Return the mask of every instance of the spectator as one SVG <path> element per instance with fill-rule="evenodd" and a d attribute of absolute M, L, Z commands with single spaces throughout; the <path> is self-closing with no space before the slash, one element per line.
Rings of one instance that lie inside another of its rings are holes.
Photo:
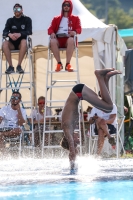
<path fill-rule="evenodd" d="M 26 119 L 26 113 L 24 109 L 20 107 L 21 95 L 18 91 L 14 91 L 12 94 L 10 101 L 11 101 L 11 104 L 8 105 L 1 108 L 0 111 L 0 123 L 1 131 L 3 128 L 3 131 L 0 132 L 0 148 L 4 148 L 4 138 L 7 137 L 17 136 L 21 134 L 22 130 L 21 129 L 22 125 L 25 123 Z M 5 126 L 6 127 L 6 131 L 4 131 Z"/>
<path fill-rule="evenodd" d="M 38 99 L 38 110 L 34 109 L 32 113 L 31 114 L 31 118 L 33 118 L 33 122 L 36 124 L 35 127 L 35 146 L 38 146 L 39 144 L 39 133 L 38 126 L 38 122 L 43 123 L 44 121 L 44 112 L 46 112 L 46 116 L 52 116 L 52 112 L 51 107 L 50 109 L 47 105 L 46 107 L 46 111 L 45 108 L 45 98 L 44 96 L 40 96 Z M 43 131 L 43 125 L 40 125 L 41 135 Z M 46 136 L 45 141 L 48 142 L 48 134 L 46 134 Z M 45 119 L 47 123 L 50 119 L 53 119 L 51 118 L 47 118 Z M 47 131 L 49 128 L 49 126 L 46 126 Z"/>
<path fill-rule="evenodd" d="M 87 121 L 89 121 L 92 108 L 91 106 L 88 106 L 86 111 L 87 113 Z"/>
<path fill-rule="evenodd" d="M 98 144 L 97 155 L 100 155 L 104 144 L 104 140 L 106 136 L 108 137 L 109 141 L 112 145 L 115 145 L 115 142 L 113 137 L 111 137 L 111 133 L 112 134 L 116 133 L 116 126 L 117 116 L 116 118 L 117 112 L 117 108 L 115 104 L 113 104 L 113 109 L 110 113 L 106 113 L 101 110 L 97 109 L 98 108 L 93 107 L 90 115 L 89 123 L 91 124 L 95 123 L 95 128 L 94 130 L 96 135 L 98 135 Z"/>
<path fill-rule="evenodd" d="M 27 44 L 26 40 L 27 36 L 32 34 L 32 22 L 30 18 L 24 15 L 23 14 L 23 10 L 22 5 L 18 4 L 13 5 L 14 17 L 8 19 L 5 25 L 5 27 L 3 31 L 3 37 L 9 37 L 9 40 L 5 40 L 3 43 L 3 51 L 7 60 L 9 64 L 9 68 L 4 72 L 8 74 L 14 73 L 14 68 L 12 63 L 11 54 L 10 50 L 19 50 L 19 55 L 18 64 L 16 70 L 16 72 L 20 73 L 24 73 L 24 71 L 21 67 L 21 64 L 27 49 Z"/>
<path fill-rule="evenodd" d="M 51 37 L 50 44 L 51 51 L 52 51 L 57 62 L 57 65 L 55 71 L 57 72 L 63 69 L 63 65 L 62 65 L 60 57 L 59 48 L 63 48 L 66 47 L 66 63 L 65 70 L 72 72 L 73 70 L 72 66 L 70 65 L 70 61 L 73 53 L 74 47 L 74 35 L 82 33 L 81 32 L 81 26 L 79 17 L 77 16 L 72 15 L 73 5 L 71 1 L 72 0 L 64 0 L 62 4 L 62 6 L 61 15 L 54 17 L 50 26 L 48 29 L 48 33 L 50 36 Z"/>
<path fill-rule="evenodd" d="M 52 112 L 51 107 L 50 109 L 47 105 L 46 107 L 46 111 L 45 111 L 45 98 L 44 96 L 40 96 L 38 99 L 38 111 L 36 110 L 35 108 L 31 114 L 31 116 L 36 124 L 37 122 L 38 124 L 38 120 L 40 122 L 44 122 L 44 112 L 47 112 L 46 113 L 46 116 L 51 116 L 52 114 Z M 46 118 L 46 121 L 49 121 L 50 119 L 51 118 Z M 39 111 L 39 114 L 38 112 Z"/>

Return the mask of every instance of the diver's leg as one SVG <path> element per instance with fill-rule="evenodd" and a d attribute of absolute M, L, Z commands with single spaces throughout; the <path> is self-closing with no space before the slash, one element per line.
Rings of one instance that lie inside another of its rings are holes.
<path fill-rule="evenodd" d="M 105 111 L 103 112 L 107 112 L 107 113 L 112 111 L 113 105 L 111 98 L 109 94 L 108 88 L 106 86 L 104 78 L 105 77 L 107 73 L 111 72 L 112 69 L 107 69 L 103 70 L 96 70 L 95 73 L 99 83 L 101 95 L 102 97 L 102 99 L 99 99 L 98 95 L 95 92 L 85 85 L 84 86 L 82 92 L 83 99 L 87 101 L 95 107 L 99 109 Z M 119 74 L 117 71 L 114 75 Z"/>

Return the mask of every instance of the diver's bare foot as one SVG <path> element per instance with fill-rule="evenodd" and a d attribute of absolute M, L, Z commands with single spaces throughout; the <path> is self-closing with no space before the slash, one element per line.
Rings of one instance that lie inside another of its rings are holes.
<path fill-rule="evenodd" d="M 113 69 L 115 68 L 108 68 L 106 69 L 101 69 L 95 70 L 95 74 L 97 77 L 101 77 L 102 76 L 103 77 L 104 76 L 111 71 L 115 70 Z"/>
<path fill-rule="evenodd" d="M 122 72 L 118 70 L 115 70 L 108 72 L 105 77 L 105 81 L 106 79 L 108 81 L 110 78 L 111 77 L 118 74 L 122 74 Z"/>

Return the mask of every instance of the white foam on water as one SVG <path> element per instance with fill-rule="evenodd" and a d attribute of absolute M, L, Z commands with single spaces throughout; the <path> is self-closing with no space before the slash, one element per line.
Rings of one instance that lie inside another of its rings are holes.
<path fill-rule="evenodd" d="M 110 177 L 118 178 L 122 177 L 123 178 L 128 176 L 129 177 L 133 177 L 133 171 L 132 173 L 133 165 L 133 159 L 110 159 L 106 160 L 96 159 L 92 157 L 88 156 L 83 156 L 85 157 L 79 157 L 77 160 L 78 169 L 78 173 L 75 175 L 68 175 L 69 173 L 69 162 L 68 158 L 43 159 L 34 159 L 30 158 L 26 159 L 22 159 L 1 160 L 0 163 L 0 185 L 6 185 L 11 184 L 9 185 L 20 184 L 31 184 L 36 183 L 61 182 L 68 181 L 72 178 L 79 181 L 88 182 L 96 179 L 105 178 L 112 178 Z"/>

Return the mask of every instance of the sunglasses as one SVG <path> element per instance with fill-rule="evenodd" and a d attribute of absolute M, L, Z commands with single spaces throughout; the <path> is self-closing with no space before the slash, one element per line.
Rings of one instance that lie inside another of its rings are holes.
<path fill-rule="evenodd" d="M 67 7 L 65 6 L 70 7 L 70 4 L 63 4 L 63 7 Z"/>
<path fill-rule="evenodd" d="M 13 11 L 16 12 L 21 12 L 22 9 L 19 7 L 18 8 L 14 8 Z"/>
<path fill-rule="evenodd" d="M 37 104 L 42 105 L 46 104 L 44 103 L 46 102 L 40 102 Z"/>
<path fill-rule="evenodd" d="M 13 99 L 18 100 L 20 99 L 20 98 L 16 96 L 11 96 L 11 100 L 15 100 Z"/>

